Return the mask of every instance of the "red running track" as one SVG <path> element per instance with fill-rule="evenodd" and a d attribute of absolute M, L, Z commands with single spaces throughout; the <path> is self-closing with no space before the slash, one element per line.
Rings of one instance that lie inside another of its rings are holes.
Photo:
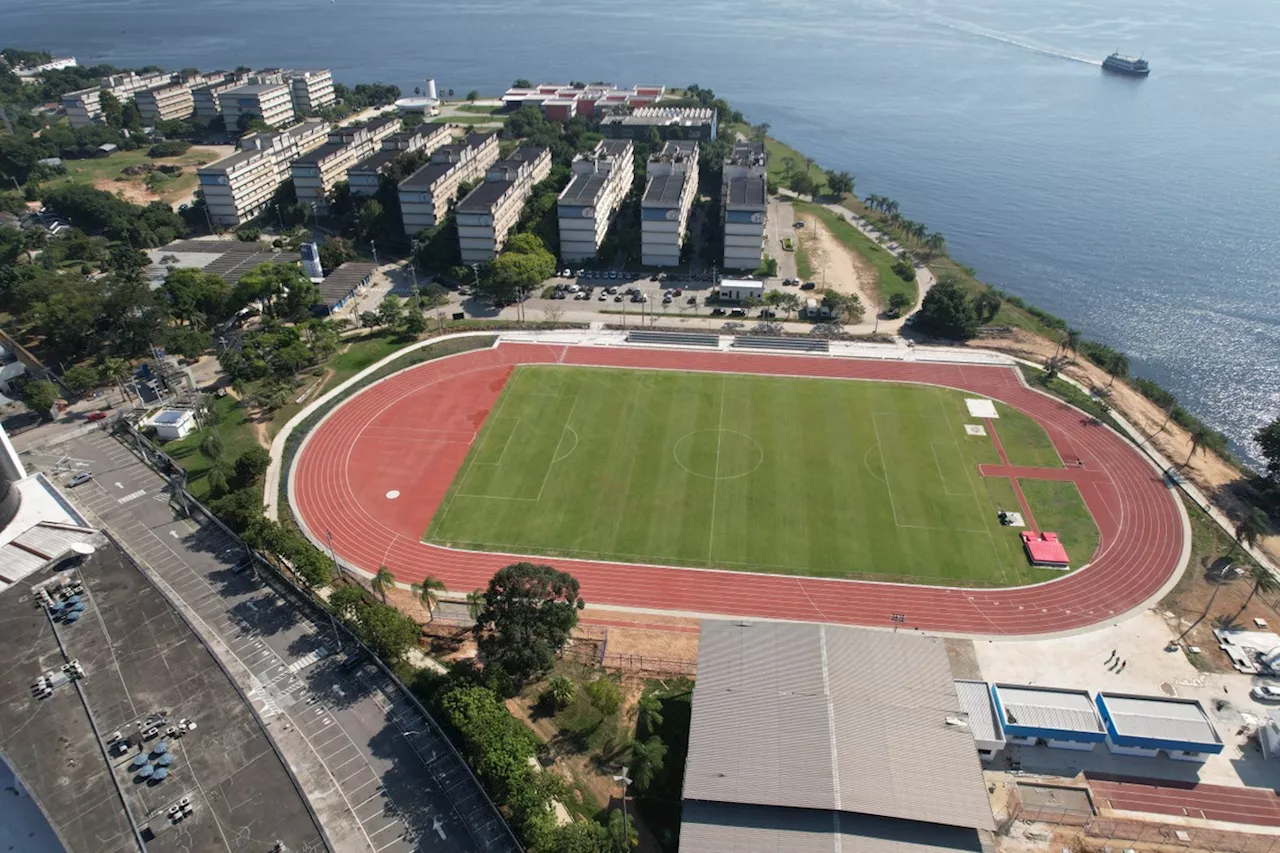
<path fill-rule="evenodd" d="M 1129 443 L 1056 399 L 1024 386 L 1018 373 L 1010 368 L 891 362 L 799 356 L 502 343 L 496 347 L 438 359 L 399 373 L 357 394 L 333 411 L 308 437 L 294 464 L 291 501 L 295 516 L 318 544 L 331 532 L 334 551 L 346 563 L 371 574 L 384 564 L 404 583 L 435 575 L 454 591 L 479 589 L 514 555 L 452 550 L 420 541 L 488 413 L 517 364 L 546 363 L 919 382 L 967 390 L 1011 404 L 1043 425 L 1063 459 L 1083 459 L 1083 469 L 1072 473 L 1101 533 L 1099 547 L 1090 565 L 1051 582 L 1018 588 L 972 589 L 813 578 L 563 559 L 551 560 L 577 576 L 585 599 L 596 605 L 878 626 L 891 625 L 890 614 L 905 613 L 907 626 L 939 632 L 981 635 L 1031 635 L 1061 632 L 1103 622 L 1145 604 L 1181 566 L 1185 533 L 1180 505 L 1159 474 Z"/>
<path fill-rule="evenodd" d="M 1100 778 L 1086 774 L 1095 802 L 1112 809 L 1152 813 L 1238 823 L 1280 827 L 1280 799 L 1274 790 L 1209 785 L 1205 784 Z"/>

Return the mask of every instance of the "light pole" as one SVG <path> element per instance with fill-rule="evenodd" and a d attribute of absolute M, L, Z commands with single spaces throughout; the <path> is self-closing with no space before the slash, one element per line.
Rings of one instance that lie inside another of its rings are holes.
<path fill-rule="evenodd" d="M 338 648 L 338 652 L 342 653 L 342 645 L 341 636 L 336 626 L 332 608 L 326 608 L 331 622 L 331 625 Z M 331 530 L 327 528 L 325 532 L 327 541 L 330 547 L 331 557 L 338 572 L 341 573 L 342 570 L 336 559 Z"/>
<path fill-rule="evenodd" d="M 630 847 L 630 837 L 626 801 L 627 786 L 633 781 L 627 775 L 629 767 L 623 766 L 621 774 L 612 776 L 613 781 L 622 783 L 622 800 L 623 814 L 624 844 L 628 850 Z"/>

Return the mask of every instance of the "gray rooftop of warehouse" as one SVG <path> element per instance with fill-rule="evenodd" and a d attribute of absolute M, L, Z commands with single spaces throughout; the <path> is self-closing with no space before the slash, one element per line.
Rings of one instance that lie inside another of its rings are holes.
<path fill-rule="evenodd" d="M 982 681 L 958 680 L 954 682 L 961 707 L 968 716 L 970 729 L 975 739 L 990 742 L 1003 742 L 1005 738 L 997 719 L 988 684 Z"/>
<path fill-rule="evenodd" d="M 995 689 L 1006 724 L 1019 726 L 1091 733 L 1101 733 L 1103 729 L 1095 707 L 1087 691 L 1071 689 L 995 684 Z"/>
<path fill-rule="evenodd" d="M 841 811 L 987 830 L 995 828 L 973 736 L 967 726 L 947 723 L 963 716 L 942 639 L 827 625 L 706 620 L 702 624 L 689 749 L 683 795 L 688 800 Z"/>
<path fill-rule="evenodd" d="M 196 268 L 219 275 L 230 284 L 234 285 L 256 265 L 267 262 L 284 263 L 297 263 L 301 260 L 298 252 L 275 249 L 269 244 L 261 242 L 244 242 L 229 240 L 180 240 L 159 248 L 146 250 L 153 263 L 148 268 L 148 276 L 153 280 L 162 280 L 167 274 L 167 267 L 160 262 L 165 256 L 172 256 L 178 259 L 172 265 L 181 268 Z"/>
<path fill-rule="evenodd" d="M 1153 697 L 1103 692 L 1099 694 L 1107 708 L 1118 736 L 1144 738 L 1190 743 L 1221 743 L 1220 737 L 1197 700 Z"/>
<path fill-rule="evenodd" d="M 318 285 L 322 304 L 332 307 L 345 298 L 375 272 L 376 268 L 373 263 L 360 261 L 348 261 L 338 267 Z"/>

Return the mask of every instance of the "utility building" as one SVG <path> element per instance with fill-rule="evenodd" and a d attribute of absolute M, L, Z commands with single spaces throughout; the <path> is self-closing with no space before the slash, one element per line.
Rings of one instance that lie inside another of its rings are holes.
<path fill-rule="evenodd" d="M 437 124 L 422 124 L 413 130 L 395 133 L 382 139 L 380 150 L 350 167 L 347 172 L 347 181 L 353 194 L 368 196 L 374 195 L 379 189 L 381 176 L 396 158 L 407 152 L 422 150 L 429 155 L 452 139 L 453 126 Z"/>
<path fill-rule="evenodd" d="M 697 192 L 699 148 L 697 142 L 690 141 L 672 142 L 665 143 L 661 151 L 651 156 L 647 165 L 647 182 L 641 206 L 642 263 L 647 266 L 678 266 L 690 210 Z"/>
<path fill-rule="evenodd" d="M 484 181 L 474 188 L 457 206 L 456 213 L 461 259 L 466 263 L 491 260 L 501 251 L 509 232 L 517 222 L 534 186 L 549 175 L 551 167 L 550 149 L 543 147 L 521 147 L 508 158 L 494 162 L 487 170 Z"/>
<path fill-rule="evenodd" d="M 498 159 L 499 147 L 497 135 L 470 134 L 460 143 L 441 146 L 433 153 L 431 162 L 400 183 L 399 198 L 406 236 L 412 237 L 425 228 L 434 228 L 445 218 L 461 184 L 482 179 L 490 165 Z"/>
<path fill-rule="evenodd" d="M 557 199 L 561 258 L 567 262 L 594 259 L 619 208 L 629 193 L 634 182 L 633 145 L 629 140 L 602 140 L 592 152 L 577 155 L 571 165 L 573 177 Z"/>
<path fill-rule="evenodd" d="M 322 211 L 327 209 L 327 195 L 339 181 L 345 180 L 348 168 L 377 151 L 384 139 L 392 134 L 401 124 L 397 117 L 374 119 L 366 123 L 331 129 L 325 143 L 295 159 L 290 166 L 290 173 L 293 178 L 298 201 L 305 204 L 314 204 L 316 209 Z"/>
<path fill-rule="evenodd" d="M 213 223 L 234 227 L 259 214 L 271 199 L 280 185 L 290 175 L 290 163 L 326 142 L 329 125 L 322 120 L 312 119 L 283 131 L 247 134 L 241 141 L 241 150 L 225 158 L 197 169 L 197 174 Z"/>
<path fill-rule="evenodd" d="M 764 143 L 738 141 L 723 166 L 721 211 L 724 234 L 724 253 L 723 264 L 725 268 L 755 270 L 761 266 L 767 220 L 767 153 Z"/>

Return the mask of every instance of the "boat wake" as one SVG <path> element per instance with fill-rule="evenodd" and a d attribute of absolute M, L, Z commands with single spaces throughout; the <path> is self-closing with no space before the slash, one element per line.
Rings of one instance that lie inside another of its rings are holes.
<path fill-rule="evenodd" d="M 900 11 L 917 17 L 944 28 L 981 38 L 1006 44 L 1034 53 L 1095 66 L 1102 66 L 1102 61 L 1065 51 L 1022 37 L 925 11 L 908 9 L 886 1 L 886 4 Z"/>

